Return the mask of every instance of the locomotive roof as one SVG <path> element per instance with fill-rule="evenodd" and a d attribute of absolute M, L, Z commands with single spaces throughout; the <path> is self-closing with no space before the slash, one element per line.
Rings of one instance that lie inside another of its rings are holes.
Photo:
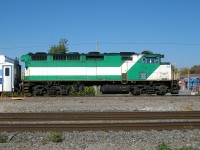
<path fill-rule="evenodd" d="M 81 54 L 77 52 L 60 53 L 50 54 L 52 53 L 39 52 L 34 53 L 36 54 L 32 53 L 29 53 L 27 54 L 31 56 L 35 55 L 39 56 L 40 54 L 40 56 L 49 55 L 85 55 L 89 56 L 88 55 L 92 56 L 107 55 L 119 55 L 123 56 L 126 55 L 124 56 L 137 55 L 141 55 L 139 54 L 134 52 L 126 52 L 110 53 L 105 53 L 95 52 L 81 53 Z M 147 57 L 159 57 L 164 58 L 164 55 L 159 54 L 155 54 L 149 51 L 143 51 L 141 54 L 146 56 Z"/>

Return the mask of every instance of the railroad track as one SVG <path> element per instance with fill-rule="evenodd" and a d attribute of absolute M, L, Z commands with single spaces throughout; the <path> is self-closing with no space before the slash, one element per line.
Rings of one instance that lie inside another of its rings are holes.
<path fill-rule="evenodd" d="M 105 131 L 112 130 L 116 131 L 123 130 L 127 131 L 132 130 L 162 130 L 167 129 L 165 130 L 178 129 L 189 129 L 200 128 L 200 111 L 186 112 L 182 112 L 177 112 L 89 112 L 67 113 L 4 113 L 0 114 L 0 131 L 72 131 L 76 130 L 80 131 L 93 130 L 103 130 Z"/>
<path fill-rule="evenodd" d="M 83 96 L 86 97 L 91 97 L 89 98 L 94 97 L 94 98 L 97 97 L 130 97 L 145 98 L 152 97 L 159 98 L 174 97 L 181 97 L 179 98 L 184 97 L 200 97 L 200 95 L 165 95 L 161 96 L 155 95 L 149 95 L 143 94 L 145 95 L 134 96 L 130 94 L 101 94 L 103 95 L 99 94 L 101 95 L 91 96 Z M 54 99 L 54 96 L 31 96 L 28 98 L 51 98 L 53 97 Z M 64 98 L 77 97 L 84 97 L 82 96 L 71 96 L 67 95 L 69 96 L 56 96 L 59 98 L 66 97 Z M 20 96 L 18 97 L 12 97 L 9 98 L 15 99 L 23 99 L 27 97 L 25 96 Z M 10 97 L 5 97 L 7 96 L 3 97 L 0 97 L 0 99 L 7 98 L 8 98 Z"/>

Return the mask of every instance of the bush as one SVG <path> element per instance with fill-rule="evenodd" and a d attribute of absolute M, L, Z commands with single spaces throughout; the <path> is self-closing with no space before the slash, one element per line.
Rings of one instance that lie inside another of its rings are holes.
<path fill-rule="evenodd" d="M 25 94 L 21 96 L 31 97 L 33 95 L 30 93 L 23 93 Z"/>
<path fill-rule="evenodd" d="M 163 142 L 160 144 L 158 144 L 157 148 L 156 146 L 156 150 L 170 150 L 168 146 L 168 145 Z"/>
<path fill-rule="evenodd" d="M 1 96 L 6 97 L 12 97 L 13 93 L 11 92 L 3 92 Z"/>
<path fill-rule="evenodd" d="M 95 91 L 93 87 L 89 86 L 84 87 L 83 90 L 76 92 L 74 90 L 73 86 L 71 86 L 70 91 L 70 95 L 75 96 L 94 96 L 95 95 Z"/>
<path fill-rule="evenodd" d="M 62 138 L 62 134 L 59 132 L 53 132 L 49 137 L 49 139 L 50 141 L 58 143 L 63 141 Z"/>
<path fill-rule="evenodd" d="M 170 150 L 170 149 L 167 144 L 166 144 L 163 142 L 159 144 L 158 145 L 156 148 L 156 150 Z M 188 147 L 189 146 L 185 146 L 180 148 L 174 149 L 177 150 L 198 150 L 190 146 Z"/>
<path fill-rule="evenodd" d="M 95 95 L 95 91 L 93 87 L 84 87 L 84 88 L 81 92 L 80 90 L 80 95 L 87 96 L 94 96 Z"/>
<path fill-rule="evenodd" d="M 183 147 L 179 149 L 175 149 L 178 150 L 197 150 L 192 147 Z"/>
<path fill-rule="evenodd" d="M 14 92 L 3 92 L 1 95 L 1 96 L 6 97 L 13 97 L 11 96 L 16 97 L 23 96 L 23 94 L 22 93 Z"/>
<path fill-rule="evenodd" d="M 6 135 L 0 134 L 0 143 L 6 143 L 8 138 Z"/>

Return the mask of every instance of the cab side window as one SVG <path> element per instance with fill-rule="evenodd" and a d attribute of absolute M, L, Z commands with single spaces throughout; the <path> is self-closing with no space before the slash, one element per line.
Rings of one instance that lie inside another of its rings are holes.
<path fill-rule="evenodd" d="M 9 68 L 5 68 L 5 76 L 9 76 Z"/>
<path fill-rule="evenodd" d="M 148 58 L 144 57 L 143 56 L 142 63 L 153 64 L 158 64 L 159 62 L 159 58 L 158 57 L 154 58 L 156 57 L 146 57 Z"/>

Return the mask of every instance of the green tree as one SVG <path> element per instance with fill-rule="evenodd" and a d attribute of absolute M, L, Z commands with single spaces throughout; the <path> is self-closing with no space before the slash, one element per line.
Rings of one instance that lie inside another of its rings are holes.
<path fill-rule="evenodd" d="M 64 53 L 68 52 L 68 48 L 67 44 L 68 40 L 64 39 L 61 39 L 59 43 L 59 45 L 55 45 L 51 46 L 51 47 L 49 51 L 49 53 L 53 54 L 58 53 Z"/>
<path fill-rule="evenodd" d="M 200 65 L 194 65 L 194 66 L 190 68 L 183 67 L 185 68 L 181 68 L 181 74 L 188 74 L 188 69 L 189 69 L 189 73 L 192 74 L 200 74 Z"/>
<path fill-rule="evenodd" d="M 195 66 L 191 67 L 190 72 L 192 74 L 200 74 L 200 65 L 193 65 Z"/>
<path fill-rule="evenodd" d="M 181 74 L 188 74 L 188 69 L 191 69 L 189 68 L 183 67 L 185 68 L 181 68 Z"/>

